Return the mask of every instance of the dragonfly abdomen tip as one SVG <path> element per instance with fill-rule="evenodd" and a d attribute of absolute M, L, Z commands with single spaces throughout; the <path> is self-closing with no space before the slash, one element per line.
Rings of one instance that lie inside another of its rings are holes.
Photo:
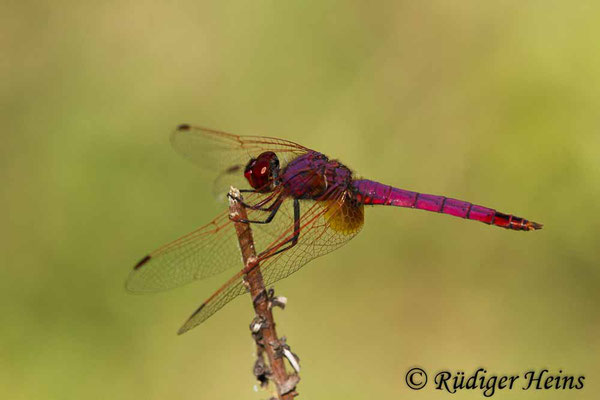
<path fill-rule="evenodd" d="M 177 128 L 178 131 L 186 131 L 191 129 L 191 126 L 188 124 L 180 124 Z"/>
<path fill-rule="evenodd" d="M 532 221 L 528 221 L 527 226 L 528 230 L 538 230 L 543 228 L 543 224 L 537 223 Z"/>

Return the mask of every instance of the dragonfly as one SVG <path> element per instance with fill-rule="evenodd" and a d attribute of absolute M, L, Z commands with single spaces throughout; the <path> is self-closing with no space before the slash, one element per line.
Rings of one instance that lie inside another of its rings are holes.
<path fill-rule="evenodd" d="M 183 123 L 171 134 L 171 143 L 176 151 L 198 165 L 205 174 L 213 177 L 215 194 L 224 194 L 231 185 L 240 188 L 243 198 L 235 199 L 242 203 L 247 212 L 247 219 L 240 221 L 251 225 L 257 252 L 257 265 L 267 286 L 292 274 L 317 257 L 327 254 L 345 244 L 359 233 L 364 223 L 364 206 L 391 206 L 418 209 L 462 218 L 516 231 L 530 231 L 542 229 L 541 224 L 510 214 L 448 197 L 415 192 L 356 177 L 350 169 L 340 162 L 319 152 L 290 141 L 269 137 L 237 135 Z M 130 292 L 145 293 L 161 291 L 177 287 L 221 273 L 240 264 L 240 254 L 234 222 L 227 209 L 207 224 L 149 253 L 135 265 L 126 282 L 126 287 Z M 197 309 L 177 332 L 182 334 L 202 323 L 234 298 L 248 292 L 244 279 L 245 271 L 242 269 L 232 276 Z"/>

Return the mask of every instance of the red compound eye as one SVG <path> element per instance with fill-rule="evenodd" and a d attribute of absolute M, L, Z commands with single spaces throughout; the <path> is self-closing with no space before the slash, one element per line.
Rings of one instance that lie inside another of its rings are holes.
<path fill-rule="evenodd" d="M 250 160 L 245 169 L 244 175 L 245 177 L 253 188 L 259 190 L 268 190 L 276 168 L 278 167 L 278 161 L 274 152 L 266 152 L 259 155 L 258 158 Z"/>

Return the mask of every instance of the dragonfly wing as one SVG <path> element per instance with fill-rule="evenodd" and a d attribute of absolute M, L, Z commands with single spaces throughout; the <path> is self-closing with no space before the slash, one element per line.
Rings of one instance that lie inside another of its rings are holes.
<path fill-rule="evenodd" d="M 353 203 L 345 191 L 340 191 L 338 195 L 325 201 L 302 201 L 299 235 L 297 244 L 289 249 L 275 255 L 269 256 L 282 248 L 298 233 L 294 227 L 292 199 L 287 199 L 277 215 L 269 225 L 252 224 L 255 247 L 259 251 L 260 267 L 265 285 L 269 285 L 294 273 L 311 260 L 335 250 L 353 238 L 362 228 L 364 217 L 362 205 Z M 178 333 L 183 333 L 202 323 L 231 300 L 247 291 L 243 281 L 243 275 L 240 271 L 203 303 L 181 328 Z M 273 235 L 279 231 L 274 241 Z"/>
<path fill-rule="evenodd" d="M 241 271 L 235 275 L 224 285 L 202 304 L 188 319 L 178 331 L 178 334 L 182 334 L 199 325 L 232 300 L 240 295 L 249 292 L 243 280 L 243 275 Z"/>
<path fill-rule="evenodd" d="M 298 241 L 294 247 L 270 257 L 268 255 L 278 250 L 279 244 L 270 247 L 263 255 L 264 259 L 260 265 L 265 285 L 269 285 L 288 276 L 297 271 L 311 260 L 324 255 L 342 246 L 358 234 L 362 228 L 364 221 L 364 210 L 362 205 L 352 201 L 344 190 L 337 197 L 324 201 L 307 201 L 301 202 L 301 218 Z M 292 227 L 287 230 L 283 242 L 293 237 L 296 232 Z"/>
<path fill-rule="evenodd" d="M 226 211 L 217 216 L 214 220 L 184 236 L 155 250 L 141 260 L 132 270 L 126 283 L 126 287 L 130 292 L 141 293 L 154 292 L 173 288 L 184 285 L 198 279 L 203 279 L 214 275 L 233 267 L 241 269 L 239 247 L 233 223 L 229 218 L 229 213 Z M 268 194 L 253 194 L 247 196 L 249 202 L 256 203 L 265 198 Z M 249 218 L 262 218 L 263 211 L 248 210 Z"/>
<path fill-rule="evenodd" d="M 255 158 L 265 151 L 271 151 L 277 154 L 282 168 L 290 161 L 310 150 L 303 146 L 287 140 L 267 137 L 237 135 L 196 126 L 180 125 L 171 135 L 171 144 L 177 152 L 201 167 L 204 174 L 215 180 L 213 191 L 221 197 L 228 191 L 230 185 L 241 188 L 248 187 L 243 175 L 244 169 L 251 158 Z"/>

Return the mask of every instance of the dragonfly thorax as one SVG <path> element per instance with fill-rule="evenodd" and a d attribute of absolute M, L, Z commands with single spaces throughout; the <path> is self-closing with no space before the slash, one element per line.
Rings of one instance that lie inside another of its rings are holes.
<path fill-rule="evenodd" d="M 274 152 L 263 152 L 256 158 L 252 158 L 245 167 L 244 175 L 251 187 L 261 192 L 268 192 L 273 190 L 279 175 L 279 160 Z"/>
<path fill-rule="evenodd" d="M 280 182 L 291 196 L 300 199 L 325 200 L 333 194 L 338 193 L 347 189 L 351 180 L 351 174 L 350 170 L 335 160 L 330 160 L 323 154 L 312 151 L 296 158 L 283 168 L 279 176 Z"/>

